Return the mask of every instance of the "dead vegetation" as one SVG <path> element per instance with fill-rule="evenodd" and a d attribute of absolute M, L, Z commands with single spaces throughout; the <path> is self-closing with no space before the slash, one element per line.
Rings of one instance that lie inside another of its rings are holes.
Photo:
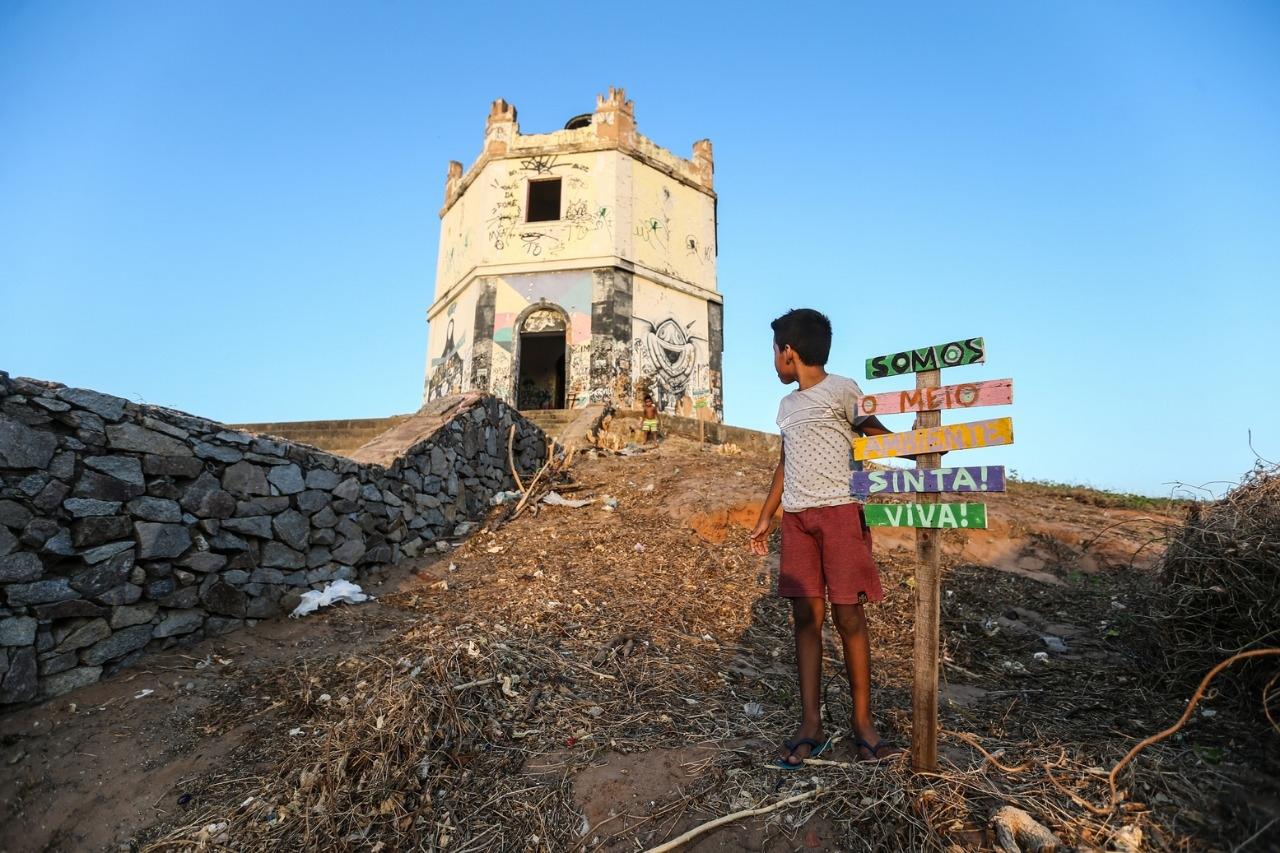
<path fill-rule="evenodd" d="M 1184 684 L 1194 684 L 1200 674 L 1227 656 L 1250 649 L 1280 646 L 1280 468 L 1260 463 L 1241 483 L 1220 500 L 1206 506 L 1194 505 L 1188 509 L 1185 524 L 1168 545 L 1161 573 L 1162 587 L 1156 614 L 1167 675 Z M 1223 677 L 1245 697 L 1269 692 L 1262 705 L 1272 719 L 1280 716 L 1280 691 L 1275 690 L 1280 668 L 1265 660 L 1244 665 Z"/>
<path fill-rule="evenodd" d="M 717 543 L 695 537 L 667 513 L 665 498 L 693 479 L 709 505 L 739 501 L 761 489 L 773 462 L 747 454 L 726 457 L 674 439 L 653 452 L 558 461 L 522 480 L 530 500 L 497 508 L 490 524 L 383 604 L 413 615 L 414 622 L 372 654 L 339 655 L 323 666 L 280 669 L 253 690 L 271 700 L 271 727 L 230 765 L 200 781 L 189 819 L 154 828 L 144 849 L 631 850 L 650 848 L 723 816 L 743 814 L 690 841 L 687 849 L 1036 849 L 1048 833 L 1067 848 L 1124 850 L 1263 849 L 1275 844 L 1275 744 L 1233 717 L 1230 726 L 1206 726 L 1201 714 L 1109 773 L 1135 744 L 1179 719 L 1191 691 L 1150 684 L 1142 611 L 1152 581 L 1120 566 L 1055 586 L 956 562 L 944 578 L 944 733 L 941 772 L 913 775 L 901 761 L 863 764 L 839 749 L 793 773 L 770 766 L 775 744 L 792 732 L 797 712 L 786 605 L 771 595 L 772 565 L 747 555 L 738 530 Z M 887 598 L 873 613 L 877 713 L 900 744 L 909 738 L 912 560 L 892 551 L 881 555 Z M 636 799 L 601 801 L 586 772 L 627 760 L 638 778 L 647 756 L 678 755 L 678 781 Z M 838 733 L 849 710 L 831 646 L 826 694 L 828 733 Z M 598 500 L 583 508 L 549 507 L 536 500 L 546 487 Z M 213 711 L 200 723 L 215 734 L 240 722 Z M 1065 638 L 1062 651 L 1046 643 L 1045 634 Z"/>

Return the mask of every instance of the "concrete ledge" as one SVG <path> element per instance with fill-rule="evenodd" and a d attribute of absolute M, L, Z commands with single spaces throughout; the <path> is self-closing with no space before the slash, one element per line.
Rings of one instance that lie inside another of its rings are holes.
<path fill-rule="evenodd" d="M 330 452 L 346 455 L 373 439 L 409 419 L 411 413 L 380 418 L 281 422 L 265 422 L 230 425 L 236 429 L 262 435 L 273 435 L 290 441 L 307 444 Z"/>
<path fill-rule="evenodd" d="M 745 451 L 753 451 L 778 455 L 781 451 L 781 436 L 775 433 L 758 431 L 711 421 L 703 421 L 702 426 L 706 440 L 714 444 L 733 443 Z M 675 415 L 659 414 L 660 428 L 663 432 L 697 440 L 700 434 L 699 420 Z M 642 418 L 643 412 L 637 409 L 618 410 L 617 415 L 621 417 Z"/>

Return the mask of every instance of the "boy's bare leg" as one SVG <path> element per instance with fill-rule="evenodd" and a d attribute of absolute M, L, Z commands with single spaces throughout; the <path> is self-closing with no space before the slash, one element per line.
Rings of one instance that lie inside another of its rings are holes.
<path fill-rule="evenodd" d="M 821 598 L 793 598 L 792 603 L 797 666 L 802 708 L 802 719 L 800 728 L 792 740 L 809 739 L 822 743 L 824 739 L 822 730 L 821 709 L 822 628 L 825 615 L 825 601 Z M 799 765 L 813 750 L 808 744 L 797 745 L 793 753 L 783 745 L 779 757 L 791 764 Z"/>
<path fill-rule="evenodd" d="M 874 746 L 882 741 L 874 725 L 871 714 L 870 653 L 869 634 L 863 607 L 859 604 L 836 604 L 832 606 L 833 618 L 841 637 L 847 673 L 850 684 L 853 710 L 851 724 L 854 737 Z M 874 754 L 867 747 L 858 747 L 858 754 L 864 758 L 884 758 L 901 750 L 887 748 Z"/>

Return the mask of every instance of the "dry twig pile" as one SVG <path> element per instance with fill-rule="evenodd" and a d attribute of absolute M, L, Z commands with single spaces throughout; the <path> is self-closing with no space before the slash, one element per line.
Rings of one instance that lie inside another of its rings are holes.
<path fill-rule="evenodd" d="M 1180 682 L 1193 685 L 1205 671 L 1225 657 L 1247 649 L 1280 645 L 1280 467 L 1259 464 L 1239 486 L 1208 508 L 1192 507 L 1184 526 L 1170 544 L 1163 563 L 1161 597 L 1158 603 L 1157 624 L 1170 673 Z M 1252 704 L 1260 691 L 1280 675 L 1274 660 L 1262 660 L 1241 666 L 1224 676 L 1224 682 L 1244 688 Z"/>

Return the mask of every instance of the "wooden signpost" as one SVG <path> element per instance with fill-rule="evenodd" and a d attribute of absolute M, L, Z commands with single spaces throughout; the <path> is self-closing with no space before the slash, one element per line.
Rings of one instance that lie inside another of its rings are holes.
<path fill-rule="evenodd" d="M 938 502 L 940 493 L 976 493 L 1005 491 L 1004 469 L 1000 466 L 939 468 L 941 452 L 1012 444 L 1012 419 L 1004 418 L 941 426 L 941 410 L 1012 403 L 1012 379 L 942 386 L 940 380 L 942 368 L 985 362 L 985 341 L 980 337 L 870 358 L 865 365 L 868 380 L 915 372 L 915 389 L 863 396 L 858 404 L 863 415 L 917 412 L 912 431 L 854 439 L 854 457 L 858 460 L 913 456 L 917 468 L 852 472 L 850 494 L 861 499 L 888 494 L 915 495 L 915 503 L 868 504 L 864 507 L 867 525 L 915 527 L 917 544 L 911 756 L 915 770 L 932 771 L 937 768 L 938 690 L 938 663 L 940 632 L 940 530 L 946 528 L 986 529 L 986 504 Z"/>

